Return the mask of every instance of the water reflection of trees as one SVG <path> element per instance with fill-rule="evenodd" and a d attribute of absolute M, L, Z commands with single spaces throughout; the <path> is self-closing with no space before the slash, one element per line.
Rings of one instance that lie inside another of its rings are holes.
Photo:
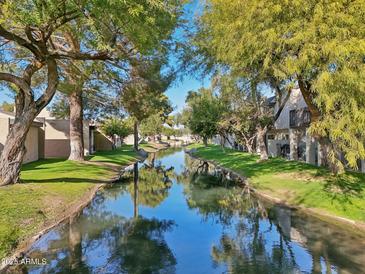
<path fill-rule="evenodd" d="M 289 243 L 282 234 L 279 234 L 279 239 L 277 243 L 270 245 L 267 241 L 267 234 L 274 229 L 271 224 L 267 230 L 262 227 L 263 219 L 257 214 L 248 218 L 242 219 L 235 225 L 235 232 L 231 234 L 223 234 L 218 245 L 212 246 L 211 254 L 213 259 L 216 264 L 220 264 L 224 263 L 227 267 L 229 273 L 300 273 L 299 268 L 295 260 L 293 251 Z"/>
<path fill-rule="evenodd" d="M 243 189 L 238 188 L 224 180 L 211 165 L 208 166 L 189 157 L 185 161 L 187 168 L 179 179 L 184 185 L 185 193 L 189 207 L 194 208 L 202 215 L 205 220 L 212 219 L 224 225 L 229 226 L 229 232 L 223 233 L 218 244 L 212 247 L 211 253 L 213 260 L 216 264 L 225 264 L 228 269 L 228 273 L 298 273 L 303 270 L 298 264 L 297 254 L 294 250 L 295 245 L 310 255 L 313 261 L 305 261 L 306 269 L 312 273 L 330 273 L 334 268 L 340 273 L 362 273 L 365 268 L 365 245 L 363 237 L 357 237 L 352 233 L 347 234 L 338 227 L 291 210 L 291 209 L 262 202 Z"/>
<path fill-rule="evenodd" d="M 238 221 L 234 228 L 233 233 L 224 233 L 221 238 L 219 244 L 212 247 L 211 254 L 215 263 L 226 265 L 229 273 L 298 273 L 302 271 L 303 262 L 306 266 L 306 270 L 311 273 L 332 273 L 335 268 L 337 273 L 362 273 L 365 268 L 365 255 L 363 251 L 365 247 L 363 238 L 350 234 L 346 234 L 337 227 L 319 220 L 293 212 L 289 209 L 278 206 L 272 206 L 268 209 L 269 215 L 268 219 L 264 219 L 260 214 L 253 214 Z M 302 265 L 298 265 L 298 249 L 294 250 L 294 245 L 301 249 L 310 256 L 312 260 L 301 261 Z"/>
<path fill-rule="evenodd" d="M 164 233 L 173 229 L 174 222 L 167 220 L 147 219 L 143 217 L 128 219 L 108 211 L 105 208 L 105 196 L 100 195 L 86 211 L 79 218 L 70 220 L 69 224 L 63 226 L 59 231 L 59 236 L 47 243 L 47 251 L 37 248 L 33 250 L 29 256 L 33 258 L 47 258 L 49 264 L 38 268 L 29 269 L 36 272 L 51 273 L 169 273 L 175 273 L 176 259 L 167 244 L 164 238 Z"/>
<path fill-rule="evenodd" d="M 138 169 L 136 165 L 132 173 L 129 174 L 129 177 L 125 177 L 126 189 L 131 196 L 134 200 L 137 206 L 142 205 L 150 207 L 155 207 L 162 203 L 168 196 L 169 190 L 171 188 L 172 184 L 170 177 L 171 177 L 173 173 L 173 169 L 160 166 L 154 166 L 146 165 Z"/>
<path fill-rule="evenodd" d="M 252 199 L 248 190 L 237 185 L 237 183 L 228 179 L 212 166 L 199 160 L 196 160 L 190 157 L 185 157 L 185 163 L 186 169 L 178 178 L 179 182 L 184 183 L 184 192 L 188 206 L 197 210 L 204 220 L 213 220 L 224 225 L 230 225 L 232 221 L 239 216 L 245 216 L 252 213 L 252 209 L 259 210 L 262 215 L 266 214 L 265 208 L 261 205 L 260 201 L 256 199 Z"/>

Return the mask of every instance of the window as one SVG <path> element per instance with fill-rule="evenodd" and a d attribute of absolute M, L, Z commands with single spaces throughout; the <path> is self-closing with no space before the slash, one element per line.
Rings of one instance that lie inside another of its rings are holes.
<path fill-rule="evenodd" d="M 298 127 L 305 127 L 309 126 L 311 119 L 310 113 L 308 109 L 306 108 L 302 108 L 304 109 L 290 110 L 289 115 L 289 125 L 291 128 Z"/>
<path fill-rule="evenodd" d="M 296 110 L 290 110 L 289 115 L 289 123 L 290 127 L 296 127 L 297 122 L 296 121 Z"/>

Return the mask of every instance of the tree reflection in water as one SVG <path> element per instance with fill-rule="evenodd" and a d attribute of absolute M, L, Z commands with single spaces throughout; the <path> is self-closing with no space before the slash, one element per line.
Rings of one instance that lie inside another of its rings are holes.
<path fill-rule="evenodd" d="M 212 165 L 208 165 L 188 157 L 185 162 L 187 168 L 180 181 L 184 183 L 184 191 L 189 207 L 197 210 L 204 220 L 212 220 L 228 228 L 227 231 L 223 231 L 219 243 L 212 246 L 211 256 L 215 265 L 225 265 L 228 273 L 299 273 L 304 271 L 299 264 L 300 259 L 294 249 L 296 245 L 304 248 L 312 260 L 306 263 L 310 273 L 363 273 L 365 266 L 364 239 L 355 235 L 351 237 L 342 232 L 338 227 L 282 206 L 276 206 L 253 197 L 249 192 L 224 179 Z"/>
<path fill-rule="evenodd" d="M 138 205 L 141 205 L 153 208 L 157 207 L 159 205 L 168 197 L 169 191 L 172 185 L 170 178 L 173 174 L 173 169 L 164 167 L 159 165 L 145 165 L 139 169 L 137 162 L 133 168 L 133 173 L 129 174 L 133 179 L 133 183 L 126 184 L 126 189 L 133 199 L 134 203 L 135 211 L 136 214 L 138 211 Z M 124 183 L 128 183 L 132 179 L 127 175 L 124 179 Z"/>
<path fill-rule="evenodd" d="M 231 273 L 364 273 L 365 265 L 365 245 L 364 238 L 317 219 L 281 206 L 276 206 L 258 199 L 247 190 L 228 180 L 227 174 L 222 174 L 210 165 L 205 165 L 181 153 L 170 155 L 171 151 L 165 151 L 166 158 L 150 155 L 150 159 L 143 164 L 133 166 L 121 184 L 114 184 L 96 196 L 91 205 L 85 209 L 81 215 L 70 220 L 69 224 L 53 230 L 34 246 L 28 257 L 35 258 L 47 258 L 49 264 L 45 266 L 28 266 L 29 268 L 8 272 L 56 273 Z M 169 168 L 170 163 L 177 169 Z M 164 217 L 159 219 L 147 216 Z M 196 264 L 192 267 L 190 260 Z"/>
<path fill-rule="evenodd" d="M 45 273 L 165 273 L 175 273 L 176 259 L 164 239 L 164 233 L 173 229 L 174 221 L 168 220 L 148 219 L 138 215 L 138 205 L 143 205 L 151 207 L 155 207 L 167 197 L 171 182 L 166 179 L 169 171 L 161 168 L 142 167 L 140 170 L 136 164 L 133 169 L 133 183 L 113 186 L 101 195 L 97 195 L 93 202 L 75 222 L 71 218 L 69 224 L 63 226 L 59 233 L 58 237 L 46 243 L 49 247 L 46 256 L 49 264 L 38 269 L 34 267 L 29 270 L 40 270 Z M 128 219 L 107 210 L 105 204 L 105 200 L 120 196 L 122 192 L 127 192 L 133 197 L 134 205 L 134 218 Z M 29 255 L 33 258 L 40 258 L 45 256 L 40 249 L 34 248 Z"/>

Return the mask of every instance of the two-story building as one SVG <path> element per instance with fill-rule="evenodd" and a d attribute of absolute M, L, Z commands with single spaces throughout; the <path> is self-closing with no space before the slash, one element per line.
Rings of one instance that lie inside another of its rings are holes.
<path fill-rule="evenodd" d="M 303 97 L 299 89 L 297 88 L 291 91 L 289 98 L 274 125 L 273 129 L 270 130 L 267 135 L 267 143 L 269 156 L 275 157 L 280 156 L 293 160 L 301 160 L 314 165 L 321 165 L 322 157 L 319 143 L 311 136 L 308 129 L 311 121 L 310 113 Z M 365 161 L 361 160 L 359 163 L 359 171 L 365 172 Z M 280 103 L 278 102 L 274 102 L 274 113 L 278 111 Z"/>

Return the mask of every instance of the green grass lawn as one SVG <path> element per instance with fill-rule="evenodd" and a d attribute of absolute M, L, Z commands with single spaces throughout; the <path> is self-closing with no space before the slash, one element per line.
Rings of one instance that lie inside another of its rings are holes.
<path fill-rule="evenodd" d="M 117 165 L 122 166 L 129 164 L 137 160 L 137 155 L 128 145 L 114 151 L 96 153 L 95 156 L 90 157 L 92 161 L 86 161 L 81 163 L 59 159 L 48 159 L 26 164 L 22 168 L 21 177 L 22 183 L 3 187 L 0 188 L 0 259 L 7 255 L 23 240 L 39 231 L 43 228 L 59 219 L 64 212 L 80 203 L 81 198 L 90 192 L 102 182 L 110 180 L 116 176 Z"/>
<path fill-rule="evenodd" d="M 135 161 L 137 156 L 137 153 L 133 150 L 133 146 L 129 145 L 123 145 L 123 146 L 114 150 L 110 151 L 102 151 L 98 152 L 91 156 L 89 158 L 90 161 L 105 162 L 112 163 L 120 165 L 124 165 L 123 166 Z"/>
<path fill-rule="evenodd" d="M 147 143 L 142 143 L 138 146 L 142 149 L 149 153 L 153 153 L 159 151 L 157 150 L 168 148 L 168 145 L 165 143 L 154 143 L 151 142 Z"/>
<path fill-rule="evenodd" d="M 314 209 L 319 213 L 324 213 L 359 221 L 365 222 L 365 174 L 351 172 L 338 176 L 333 176 L 325 169 L 300 162 L 290 161 L 280 158 L 272 158 L 264 162 L 258 162 L 259 156 L 227 149 L 223 150 L 218 146 L 211 146 L 205 147 L 201 145 L 194 145 L 189 147 L 198 149 L 195 155 L 206 159 L 215 161 L 223 166 L 231 169 L 247 177 L 252 187 L 263 193 L 282 200 L 289 204 Z"/>

